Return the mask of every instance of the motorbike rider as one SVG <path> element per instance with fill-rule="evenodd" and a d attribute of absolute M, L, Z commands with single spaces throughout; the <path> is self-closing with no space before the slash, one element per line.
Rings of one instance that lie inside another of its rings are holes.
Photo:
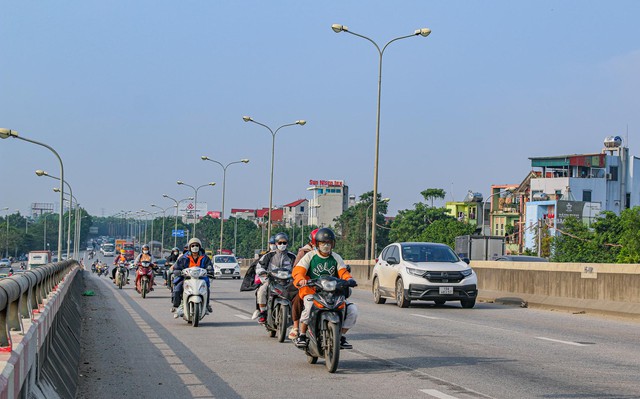
<path fill-rule="evenodd" d="M 126 252 L 123 248 L 115 259 L 113 264 L 117 266 L 119 262 L 127 263 L 127 260 L 125 256 Z M 117 267 L 114 267 L 111 272 L 112 275 L 111 278 L 113 280 L 115 285 L 115 274 L 117 270 Z M 129 281 L 129 272 L 128 268 L 124 268 L 126 269 L 127 277 L 127 284 Z"/>
<path fill-rule="evenodd" d="M 303 301 L 304 308 L 300 320 L 300 333 L 295 342 L 296 346 L 303 348 L 307 346 L 308 342 L 306 335 L 310 313 L 313 303 L 314 288 L 307 285 L 309 280 L 324 276 L 333 276 L 348 281 L 350 287 L 356 287 L 356 282 L 348 271 L 343 259 L 340 255 L 331 251 L 335 245 L 335 234 L 330 228 L 322 228 L 317 231 L 315 238 L 316 242 L 316 248 L 305 255 L 295 266 L 293 272 L 294 283 L 299 289 L 299 295 Z M 341 349 L 351 349 L 352 345 L 347 340 L 345 335 L 356 323 L 358 312 L 356 304 L 348 303 L 342 328 Z"/>
<path fill-rule="evenodd" d="M 171 266 L 167 269 L 165 269 L 164 274 L 165 281 L 168 281 L 169 277 L 170 279 L 172 274 L 173 268 L 173 266 L 181 254 L 180 255 L 180 251 L 178 247 L 174 247 L 169 255 L 166 259 L 167 264 L 171 263 Z"/>
<path fill-rule="evenodd" d="M 277 248 L 273 251 L 269 252 L 261 257 L 256 266 L 256 274 L 261 277 L 262 283 L 257 291 L 256 298 L 260 313 L 258 321 L 262 325 L 266 320 L 266 312 L 268 292 L 268 284 L 263 279 L 272 270 L 278 268 L 284 268 L 289 270 L 293 269 L 295 258 L 294 254 L 287 250 L 289 238 L 286 233 L 279 233 L 274 236 L 274 241 Z"/>
<path fill-rule="evenodd" d="M 200 267 L 206 269 L 212 267 L 211 259 L 206 255 L 200 240 L 194 237 L 189 240 L 188 245 L 189 251 L 182 255 L 173 266 L 174 272 L 193 267 Z M 178 318 L 180 316 L 176 309 L 180 307 L 183 293 L 183 283 L 184 277 L 180 274 L 177 279 L 174 280 L 173 305 L 171 312 L 175 312 L 174 318 Z M 204 276 L 207 286 L 207 295 L 208 301 L 206 305 L 207 312 L 211 314 L 212 310 L 209 302 L 210 298 L 210 282 L 208 276 Z"/>
<path fill-rule="evenodd" d="M 142 251 L 136 258 L 134 263 L 138 269 L 142 264 L 142 262 L 149 262 L 151 267 L 154 268 L 155 266 L 153 263 L 153 258 L 150 252 L 150 248 L 148 244 L 144 244 L 141 249 Z M 149 286 L 149 291 L 153 291 L 154 281 L 154 273 L 151 273 L 150 277 Z M 135 287 L 137 288 L 141 277 L 137 272 L 136 275 Z"/>
<path fill-rule="evenodd" d="M 302 311 L 302 300 L 298 294 L 293 298 L 291 310 L 292 310 L 292 315 L 293 327 L 289 333 L 288 338 L 293 341 L 298 337 L 299 329 L 299 323 Z M 296 266 L 299 262 L 306 254 L 314 249 L 316 245 L 315 236 L 319 229 L 315 228 L 309 235 L 309 242 L 298 250 L 294 264 Z"/>

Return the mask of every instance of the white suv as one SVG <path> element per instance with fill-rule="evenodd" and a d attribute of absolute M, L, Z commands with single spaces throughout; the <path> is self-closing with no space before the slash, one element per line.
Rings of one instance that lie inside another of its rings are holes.
<path fill-rule="evenodd" d="M 398 306 L 404 308 L 408 307 L 412 300 L 424 300 L 433 301 L 438 305 L 442 305 L 448 301 L 460 301 L 462 308 L 473 308 L 475 304 L 477 295 L 477 276 L 468 264 L 468 260 L 461 260 L 448 245 L 434 243 L 418 242 L 404 242 L 389 244 L 382 252 L 373 269 L 372 284 L 373 294 L 375 303 L 384 304 L 387 298 L 395 298 Z"/>

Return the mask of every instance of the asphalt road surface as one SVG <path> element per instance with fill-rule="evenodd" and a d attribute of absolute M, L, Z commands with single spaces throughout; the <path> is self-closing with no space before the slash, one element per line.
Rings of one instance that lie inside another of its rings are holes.
<path fill-rule="evenodd" d="M 374 304 L 369 291 L 355 290 L 351 300 L 359 305 L 360 319 L 348 336 L 355 349 L 342 351 L 339 368 L 335 374 L 327 373 L 322 358 L 314 365 L 308 364 L 304 353 L 287 341 L 280 343 L 250 318 L 255 302 L 253 292 L 239 292 L 240 280 L 212 280 L 213 311 L 195 328 L 170 313 L 170 292 L 161 284 L 144 300 L 130 285 L 119 291 L 109 278 L 85 272 L 86 289 L 94 291 L 96 295 L 83 297 L 84 314 L 78 398 L 138 397 L 143 398 L 321 398 L 507 398 L 640 398 L 640 323 L 579 314 L 478 303 L 474 309 L 461 309 L 458 303 L 436 306 L 430 302 L 418 303 L 407 309 L 399 309 L 392 300 L 383 305 Z"/>

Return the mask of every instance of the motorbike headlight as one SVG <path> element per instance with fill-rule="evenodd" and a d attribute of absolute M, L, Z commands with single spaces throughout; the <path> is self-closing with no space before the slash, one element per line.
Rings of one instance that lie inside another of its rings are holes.
<path fill-rule="evenodd" d="M 467 277 L 473 274 L 473 271 L 470 267 L 469 269 L 465 269 L 460 272 L 464 277 Z"/>
<path fill-rule="evenodd" d="M 289 271 L 283 270 L 281 270 L 276 273 L 276 277 L 279 279 L 287 279 L 291 277 L 291 273 Z"/>
<path fill-rule="evenodd" d="M 337 285 L 337 281 L 335 280 L 326 280 L 328 281 L 324 281 L 321 283 L 323 291 L 335 291 Z"/>
<path fill-rule="evenodd" d="M 421 277 L 424 275 L 425 271 L 420 269 L 407 267 L 405 269 L 407 272 L 408 273 L 415 276 L 419 276 Z"/>

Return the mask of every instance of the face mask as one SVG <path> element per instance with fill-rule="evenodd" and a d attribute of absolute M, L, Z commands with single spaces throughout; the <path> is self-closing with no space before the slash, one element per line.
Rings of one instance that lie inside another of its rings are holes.
<path fill-rule="evenodd" d="M 178 252 L 173 252 L 174 255 L 178 255 Z"/>
<path fill-rule="evenodd" d="M 269 247 L 271 251 L 277 250 L 276 249 L 276 245 L 274 244 L 269 244 Z"/>
<path fill-rule="evenodd" d="M 285 244 L 279 244 L 281 245 L 277 245 L 277 249 L 280 251 L 285 251 L 287 247 L 287 245 Z"/>
<path fill-rule="evenodd" d="M 194 253 L 198 253 L 200 249 L 200 247 L 198 246 L 192 246 L 191 248 L 191 252 Z"/>
<path fill-rule="evenodd" d="M 145 254 L 148 254 L 149 251 L 147 250 L 143 250 L 144 255 Z"/>
<path fill-rule="evenodd" d="M 318 249 L 323 253 L 330 253 L 331 251 L 331 244 L 327 243 L 321 243 L 318 245 Z"/>

